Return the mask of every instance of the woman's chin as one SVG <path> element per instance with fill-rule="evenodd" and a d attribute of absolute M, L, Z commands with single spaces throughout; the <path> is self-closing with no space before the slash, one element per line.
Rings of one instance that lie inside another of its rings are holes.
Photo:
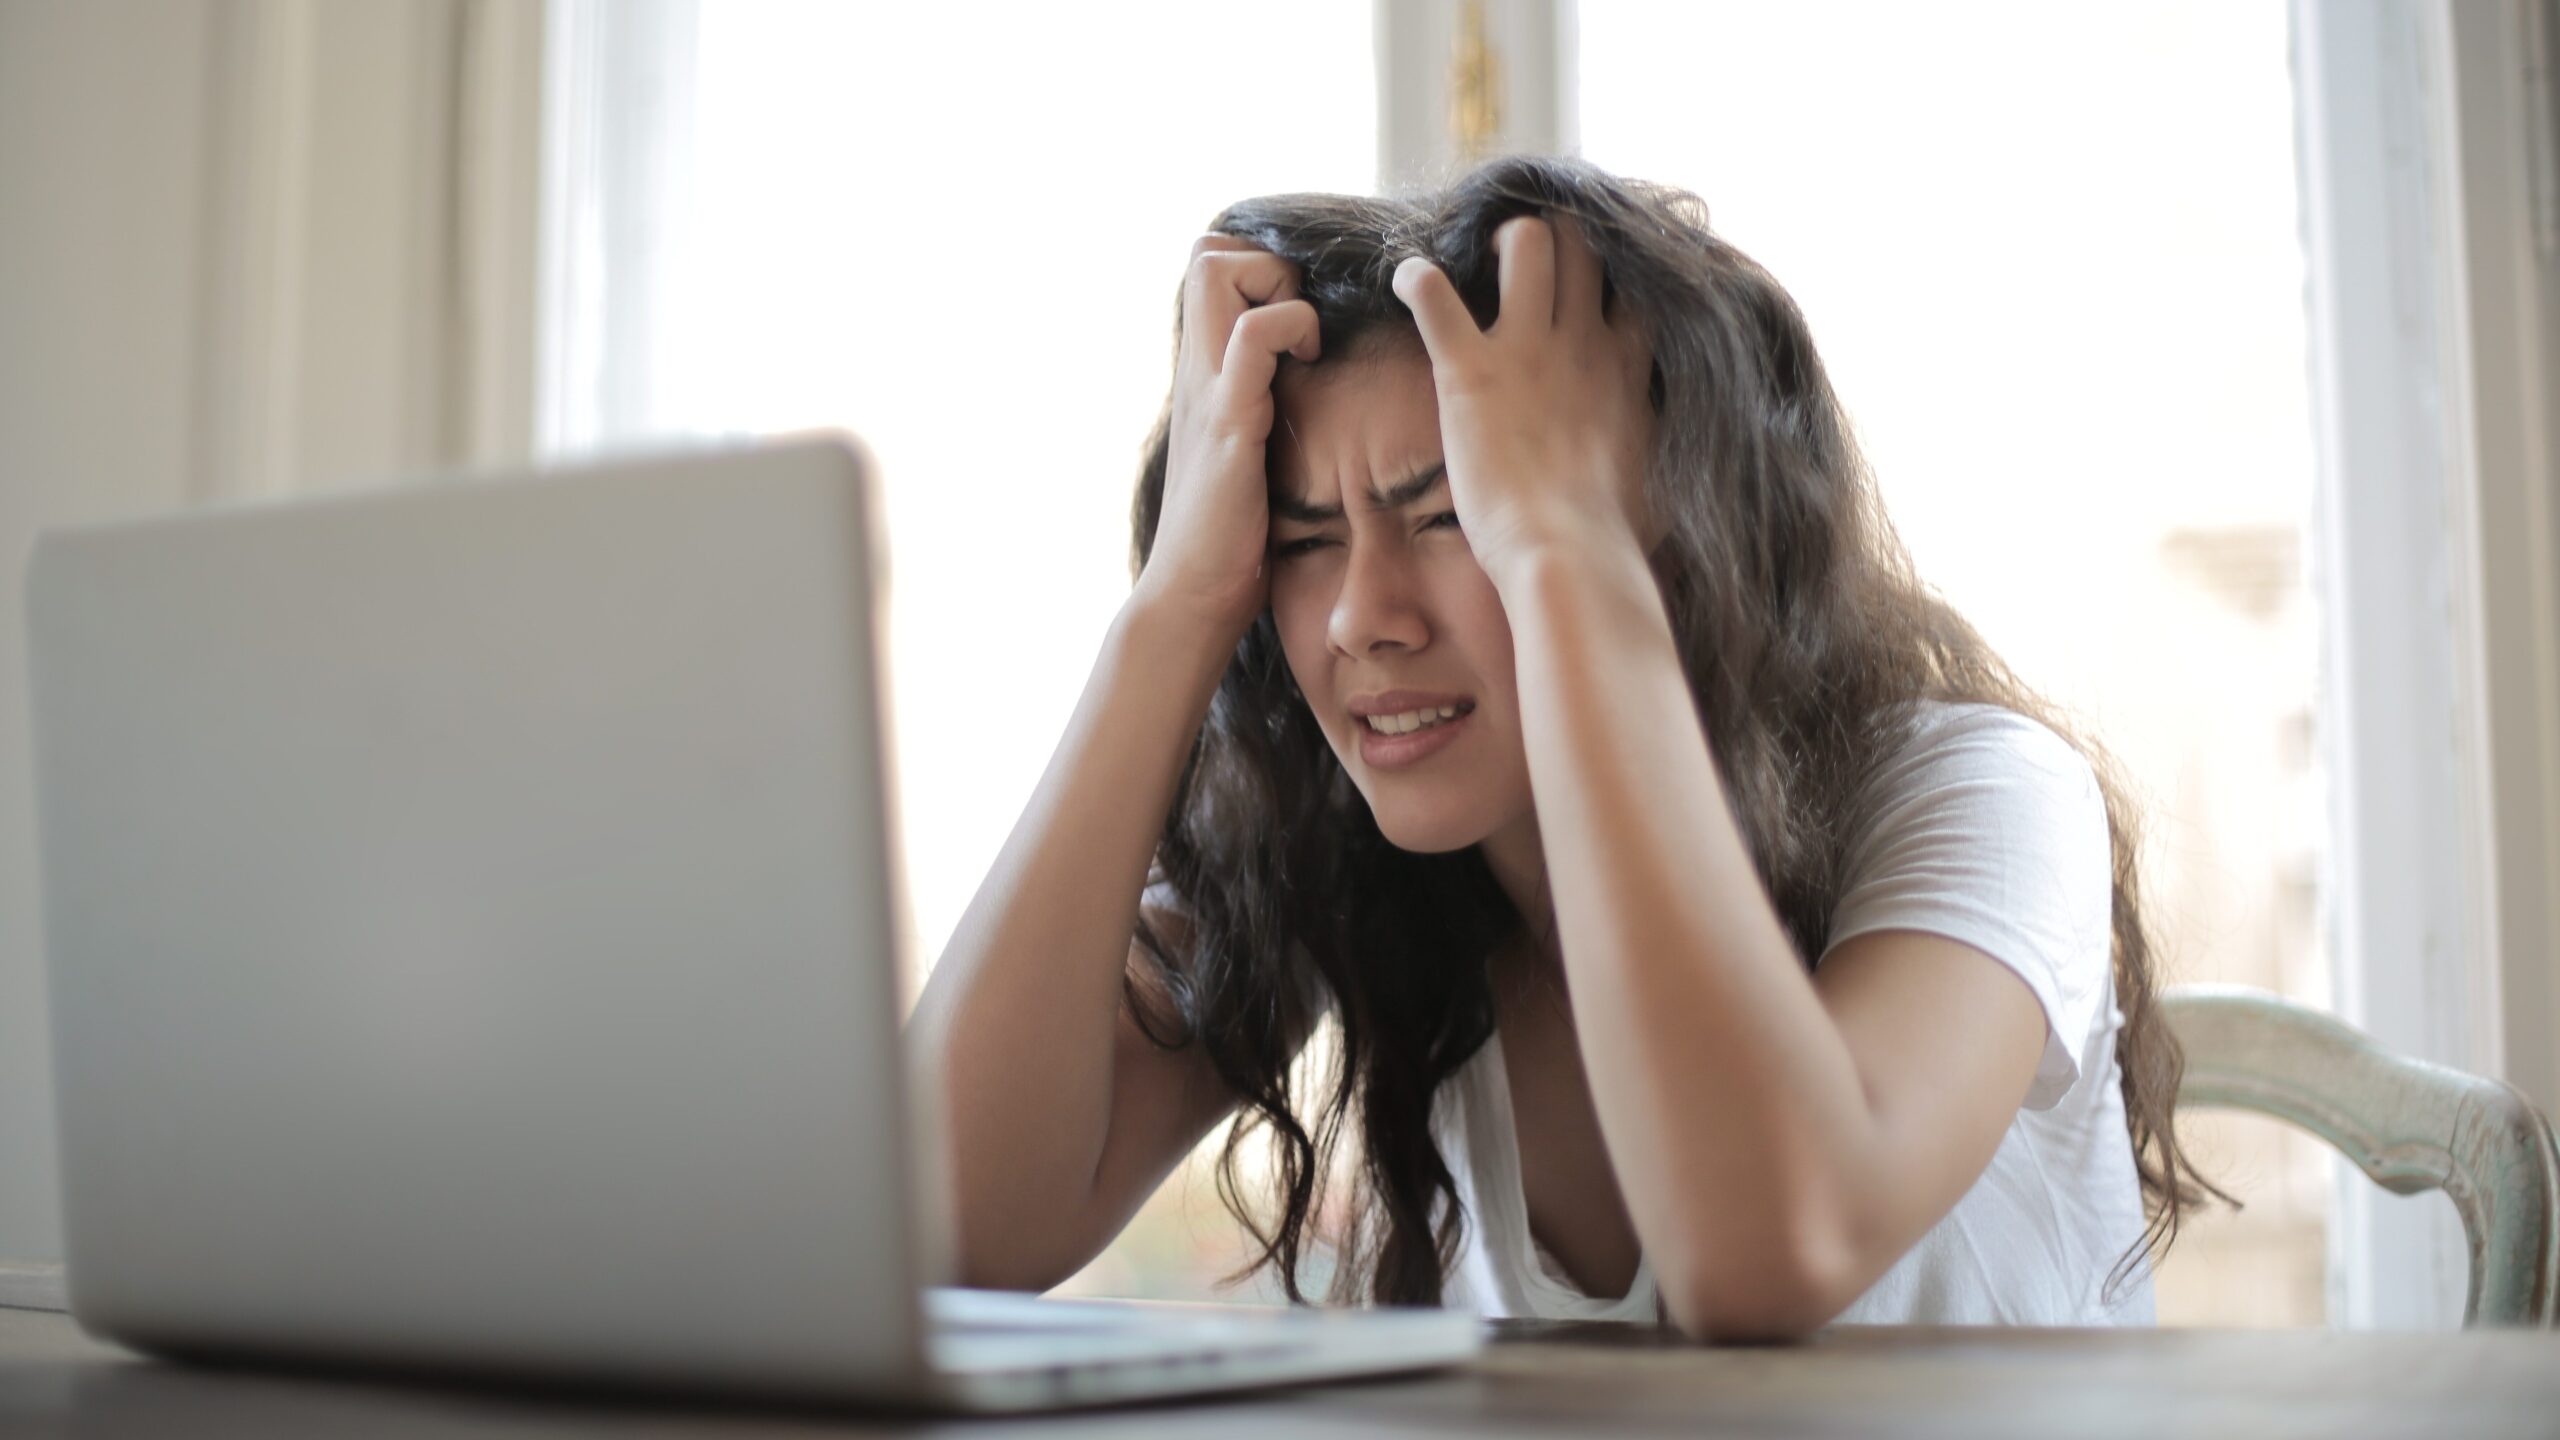
<path fill-rule="evenodd" d="M 1400 809 L 1391 812 L 1377 809 L 1373 804 L 1373 814 L 1384 837 L 1399 849 L 1412 853 L 1435 854 L 1454 852 L 1480 843 L 1490 831 L 1477 817 L 1452 814 L 1421 813 Z"/>

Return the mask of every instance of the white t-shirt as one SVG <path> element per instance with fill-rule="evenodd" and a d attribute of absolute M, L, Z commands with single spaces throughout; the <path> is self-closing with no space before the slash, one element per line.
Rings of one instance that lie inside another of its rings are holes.
<path fill-rule="evenodd" d="M 2151 1277 L 2139 1265 L 2107 1304 L 2100 1294 L 2111 1271 L 2144 1229 L 2139 1182 L 2121 1098 L 2111 961 L 2112 855 L 2102 796 L 2088 761 L 2052 730 L 2003 707 L 1923 702 L 1910 747 L 1881 766 L 1856 811 L 1854 850 L 1827 944 L 1883 929 L 1918 929 L 1962 940 L 2012 968 L 2031 988 L 2047 1021 L 2046 1045 L 2029 1093 L 1983 1175 L 1938 1224 L 1839 1317 L 1837 1323 L 2084 1325 L 2152 1324 Z M 1594 1297 L 1579 1292 L 1531 1238 L 1507 1077 L 1498 1033 L 1444 1084 L 1435 1100 L 1433 1129 L 1467 1211 L 1466 1236 L 1443 1302 L 1496 1317 L 1655 1322 L 1666 1318 L 1648 1260 L 1623 1297 Z M 1146 898 L 1161 909 L 1182 908 L 1169 886 L 1154 885 Z"/>
<path fill-rule="evenodd" d="M 2111 849 L 2101 793 L 2089 762 L 2053 731 L 2003 707 L 1924 702 L 1912 744 L 1882 767 L 1858 809 L 1858 836 L 1828 945 L 1881 929 L 1918 929 L 1964 941 L 2013 969 L 2030 987 L 2047 1018 L 2047 1043 L 2031 1088 L 1984 1174 L 1939 1223 L 1841 1315 L 1839 1323 L 2110 1325 L 2153 1323 L 2151 1278 L 2138 1268 L 2107 1305 L 2100 1294 L 2111 1269 L 2144 1230 L 2139 1183 L 2122 1103 L 2114 1039 L 2122 1020 L 2111 987 Z M 1655 1322 L 1664 1317 L 1649 1261 L 1623 1297 L 1585 1296 L 1555 1268 L 1530 1236 L 1507 1076 L 1498 1035 L 1443 1085 L 1433 1124 L 1470 1219 L 1445 1303 L 1501 1317 Z"/>

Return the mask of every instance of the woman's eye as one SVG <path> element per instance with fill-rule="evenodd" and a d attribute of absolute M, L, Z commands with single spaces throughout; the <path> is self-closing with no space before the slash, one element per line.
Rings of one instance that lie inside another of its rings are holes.
<path fill-rule="evenodd" d="M 1426 517 L 1422 524 L 1422 529 L 1445 528 L 1456 529 L 1461 528 L 1455 510 L 1448 510 Z"/>
<path fill-rule="evenodd" d="M 1301 555 L 1333 542 L 1326 537 L 1313 536 L 1276 544 L 1273 548 L 1273 555 L 1279 559 L 1286 559 Z"/>

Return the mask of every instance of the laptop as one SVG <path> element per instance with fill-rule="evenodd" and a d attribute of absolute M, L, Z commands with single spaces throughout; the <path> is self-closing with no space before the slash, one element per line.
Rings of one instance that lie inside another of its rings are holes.
<path fill-rule="evenodd" d="M 945 1172 L 901 1063 L 902 919 L 881 673 L 882 572 L 875 477 L 858 443 L 810 439 L 202 510 L 39 537 L 26 595 L 70 1309 L 88 1331 L 148 1352 L 926 1408 L 1033 1409 L 1432 1367 L 1473 1354 L 1485 1326 L 1466 1313 L 1086 1304 L 947 1288 Z"/>

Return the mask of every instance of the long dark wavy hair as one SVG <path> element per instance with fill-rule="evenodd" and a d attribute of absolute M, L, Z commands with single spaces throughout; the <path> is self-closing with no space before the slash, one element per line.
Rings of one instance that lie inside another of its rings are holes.
<path fill-rule="evenodd" d="M 1710 229 L 1706 204 L 1688 191 L 1618 178 L 1574 158 L 1510 157 L 1485 164 L 1441 192 L 1403 200 L 1292 193 L 1236 203 L 1211 224 L 1296 264 L 1321 327 L 1322 365 L 1339 365 L 1418 335 L 1389 283 L 1399 260 L 1419 253 L 1438 263 L 1484 326 L 1498 310 L 1494 230 L 1519 214 L 1570 214 L 1604 263 L 1608 306 L 1634 305 L 1653 345 L 1656 448 L 1645 483 L 1669 533 L 1651 558 L 1709 746 L 1760 879 L 1808 969 L 1824 949 L 1861 788 L 1912 732 L 1918 700 L 1995 703 L 2046 723 L 2090 759 L 2104 793 L 2113 854 L 2113 956 L 2122 1092 L 2149 1225 L 2108 1278 L 2111 1288 L 2173 1242 L 2182 1214 L 2209 1194 L 2177 1143 L 2170 1112 L 2184 1060 L 2160 1013 L 2137 876 L 2138 814 L 2114 759 L 2026 686 L 1963 618 L 1918 578 L 1886 513 L 1798 308 L 1773 277 Z M 1523 923 L 1476 846 L 1445 854 L 1407 853 L 1386 840 L 1297 689 L 1268 610 L 1237 644 L 1187 762 L 1156 854 L 1155 877 L 1181 899 L 1180 927 L 1143 917 L 1125 997 L 1152 1040 L 1169 1048 L 1198 1044 L 1244 1106 L 1217 1168 L 1219 1193 L 1260 1248 L 1235 1279 L 1270 1266 L 1293 1302 L 1342 1141 L 1359 1135 L 1330 1292 L 1338 1303 L 1437 1304 L 1468 1220 L 1430 1126 L 1435 1096 L 1495 1030 L 1491 956 Z M 1133 508 L 1134 568 L 1143 568 L 1161 515 L 1171 400 L 1148 443 Z M 1318 981 L 1333 997 L 1339 1039 L 1329 1075 L 1293 1076 Z M 1251 1195 L 1239 1163 L 1257 1135 L 1269 1141 L 1276 1196 Z"/>

